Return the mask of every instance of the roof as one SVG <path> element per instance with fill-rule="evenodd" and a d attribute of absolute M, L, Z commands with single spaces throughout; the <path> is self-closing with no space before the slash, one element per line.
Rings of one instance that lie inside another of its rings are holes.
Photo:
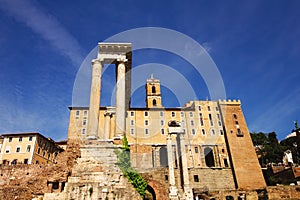
<path fill-rule="evenodd" d="M 48 137 L 48 138 L 37 132 L 25 132 L 23 133 L 8 133 L 2 134 L 3 137 L 16 136 L 25 136 L 34 135 L 39 136 L 45 139 L 46 140 L 48 140 L 54 143 L 55 142 L 52 138 Z"/>

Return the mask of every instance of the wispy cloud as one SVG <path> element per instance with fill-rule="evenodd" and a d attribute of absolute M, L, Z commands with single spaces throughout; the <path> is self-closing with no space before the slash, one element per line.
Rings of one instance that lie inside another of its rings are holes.
<path fill-rule="evenodd" d="M 249 124 L 249 127 L 251 131 L 263 131 L 267 132 L 277 130 L 282 130 L 283 127 L 286 127 L 286 124 L 284 124 L 287 120 L 287 118 L 300 109 L 299 103 L 300 99 L 300 90 L 296 90 L 280 100 L 260 115 L 253 123 Z M 295 119 L 290 119 L 292 124 L 292 120 L 294 120 Z M 280 133 L 283 134 L 287 134 L 288 132 L 284 133 Z M 292 129 L 292 125 L 291 126 Z"/>
<path fill-rule="evenodd" d="M 39 34 L 42 38 L 46 40 L 54 47 L 58 49 L 60 54 L 66 56 L 72 61 L 74 65 L 79 66 L 83 59 L 83 55 L 82 50 L 80 46 L 76 40 L 60 23 L 56 18 L 51 15 L 47 14 L 43 12 L 39 5 L 35 2 L 19 0 L 0 0 L 0 9 L 5 13 L 9 15 L 14 17 L 16 20 L 25 24 L 32 29 L 35 33 Z"/>

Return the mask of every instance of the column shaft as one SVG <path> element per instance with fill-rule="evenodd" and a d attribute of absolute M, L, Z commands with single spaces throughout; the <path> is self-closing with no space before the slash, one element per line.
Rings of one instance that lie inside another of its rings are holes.
<path fill-rule="evenodd" d="M 90 96 L 90 101 L 88 119 L 88 129 L 87 136 L 90 138 L 96 138 L 98 133 L 99 113 L 100 101 L 101 83 L 102 65 L 100 61 L 101 60 L 93 60 L 92 63 L 92 78 Z"/>
<path fill-rule="evenodd" d="M 168 160 L 169 176 L 169 180 L 170 184 L 169 193 L 170 198 L 173 199 L 175 197 L 177 197 L 177 189 L 175 183 L 175 182 L 174 165 L 173 167 L 174 163 L 173 158 L 172 141 L 171 134 L 168 134 L 167 139 L 167 150 Z"/>
<path fill-rule="evenodd" d="M 104 139 L 109 139 L 110 135 L 110 126 L 111 114 L 109 113 L 105 113 L 105 118 L 104 133 Z"/>
<path fill-rule="evenodd" d="M 179 135 L 180 139 L 180 150 L 181 148 L 180 157 L 182 162 L 183 178 L 183 186 L 186 198 L 186 200 L 193 200 L 193 195 L 191 187 L 190 189 L 189 177 L 187 161 L 187 157 L 185 141 L 184 134 L 182 133 L 178 133 L 177 138 Z"/>
<path fill-rule="evenodd" d="M 124 134 L 126 130 L 126 123 L 125 119 L 126 109 L 126 103 L 125 99 L 126 97 L 125 72 L 126 71 L 125 62 L 123 59 L 122 61 L 118 62 L 117 69 L 117 78 L 116 97 L 116 128 L 115 135 L 113 136 L 118 136 Z"/>

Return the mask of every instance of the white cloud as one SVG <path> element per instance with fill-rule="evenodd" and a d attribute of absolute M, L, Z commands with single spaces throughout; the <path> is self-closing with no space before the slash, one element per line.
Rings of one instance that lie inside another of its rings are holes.
<path fill-rule="evenodd" d="M 74 65 L 79 66 L 83 59 L 80 46 L 74 37 L 61 25 L 57 19 L 52 16 L 41 11 L 37 3 L 29 2 L 31 1 L 15 0 L 0 0 L 0 9 L 9 15 L 13 16 L 16 20 L 24 23 L 43 38 L 49 42 L 53 46 L 59 50 L 60 54 L 68 57 L 72 61 Z"/>

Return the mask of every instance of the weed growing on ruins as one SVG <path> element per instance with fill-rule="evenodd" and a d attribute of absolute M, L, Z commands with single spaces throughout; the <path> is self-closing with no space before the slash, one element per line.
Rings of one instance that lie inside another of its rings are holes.
<path fill-rule="evenodd" d="M 128 141 L 126 137 L 126 135 L 125 134 L 122 140 L 122 146 L 121 150 L 116 150 L 115 152 L 118 158 L 118 165 L 124 174 L 124 175 L 134 187 L 140 195 L 144 198 L 146 191 L 147 187 L 147 183 L 137 171 L 131 167 L 130 158 L 130 149 L 128 145 Z"/>

